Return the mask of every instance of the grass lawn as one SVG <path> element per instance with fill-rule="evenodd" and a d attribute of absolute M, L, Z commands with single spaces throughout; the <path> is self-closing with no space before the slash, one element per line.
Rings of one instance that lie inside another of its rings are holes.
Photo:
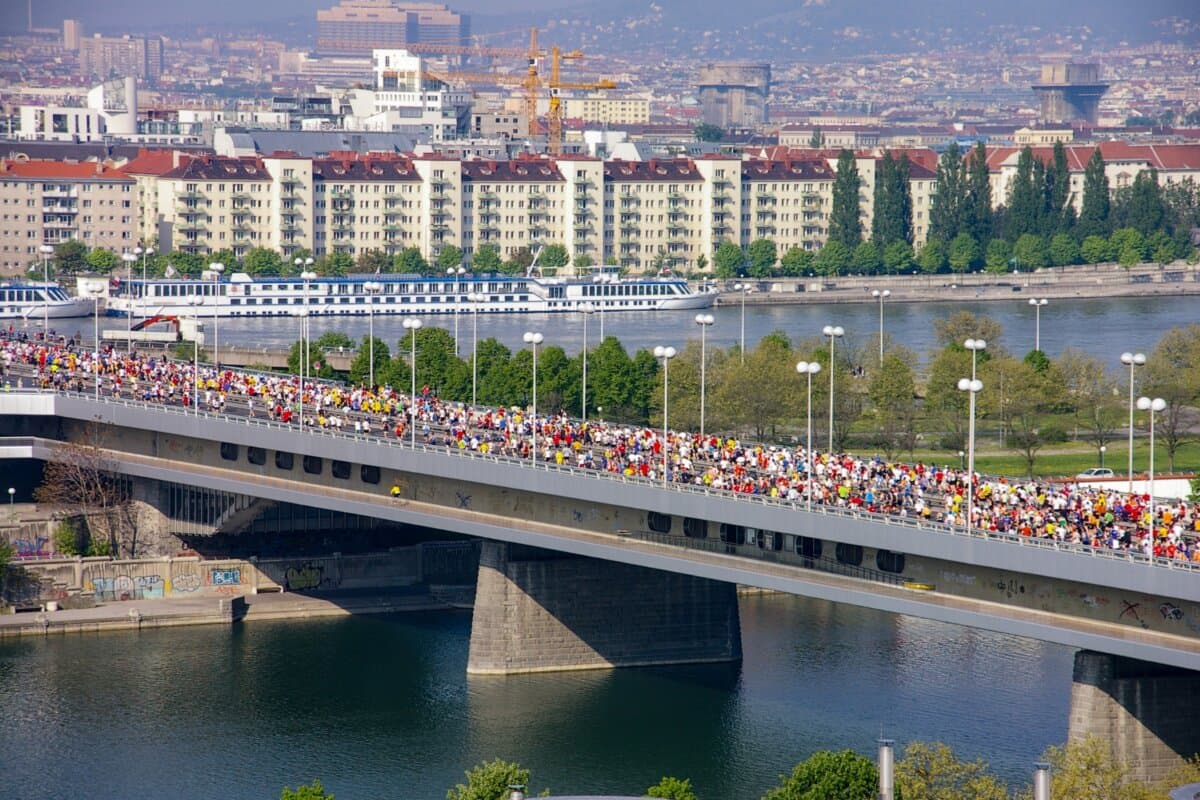
<path fill-rule="evenodd" d="M 1101 466 L 1094 446 L 1085 442 L 1068 442 L 1047 447 L 1038 454 L 1034 466 L 1034 476 L 1072 476 L 1086 469 Z M 1019 452 L 1009 449 L 1001 450 L 994 440 L 977 442 L 976 468 L 983 473 L 1016 476 L 1024 476 L 1026 472 L 1025 460 Z M 1200 470 L 1200 442 L 1182 443 L 1176 455 L 1174 473 L 1194 473 Z M 1127 439 L 1108 445 L 1103 466 L 1113 469 L 1117 476 L 1127 474 L 1128 466 Z M 915 453 L 915 459 L 928 463 L 937 463 L 957 466 L 959 459 L 957 451 L 919 449 Z M 1134 472 L 1144 472 L 1148 469 L 1149 451 L 1148 439 L 1135 439 L 1134 456 Z M 1168 473 L 1168 462 L 1165 449 L 1159 441 L 1155 444 L 1155 474 Z"/>

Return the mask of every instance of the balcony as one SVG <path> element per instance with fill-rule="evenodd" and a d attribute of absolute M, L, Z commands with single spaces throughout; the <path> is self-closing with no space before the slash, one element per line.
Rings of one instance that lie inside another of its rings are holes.
<path fill-rule="evenodd" d="M 180 201 L 196 201 L 205 199 L 205 195 L 197 191 L 192 190 L 176 194 L 176 199 Z"/>
<path fill-rule="evenodd" d="M 335 218 L 331 224 L 332 229 L 336 231 L 343 231 L 352 229 L 353 225 L 352 219 L 348 218 Z"/>
<path fill-rule="evenodd" d="M 186 222 L 177 226 L 178 231 L 185 234 L 195 234 L 198 236 L 207 236 L 207 227 L 197 222 Z"/>
<path fill-rule="evenodd" d="M 447 202 L 452 200 L 452 196 L 448 193 L 442 190 L 434 190 L 436 191 L 431 191 L 430 196 L 431 201 L 438 202 Z"/>
<path fill-rule="evenodd" d="M 640 206 L 641 201 L 640 197 L 632 195 L 621 195 L 619 199 L 620 199 L 622 209 L 631 208 Z"/>
<path fill-rule="evenodd" d="M 383 225 L 383 230 L 386 232 L 398 232 L 403 230 L 403 226 L 397 223 L 393 222 L 389 222 Z"/>
<path fill-rule="evenodd" d="M 244 191 L 237 191 L 231 194 L 231 199 L 236 202 L 242 202 L 249 201 L 252 199 L 250 194 Z"/>

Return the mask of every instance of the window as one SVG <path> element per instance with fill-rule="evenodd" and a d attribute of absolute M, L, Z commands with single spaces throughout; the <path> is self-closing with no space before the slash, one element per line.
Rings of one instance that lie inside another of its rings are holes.
<path fill-rule="evenodd" d="M 345 480 L 349 479 L 352 471 L 350 463 L 333 459 L 331 467 L 332 474 L 336 478 Z"/>
<path fill-rule="evenodd" d="M 306 473 L 314 475 L 320 475 L 323 470 L 323 460 L 320 456 L 305 455 L 303 458 L 303 468 Z"/>
<path fill-rule="evenodd" d="M 905 554 L 885 550 L 878 550 L 876 558 L 876 564 L 881 571 L 892 573 L 903 573 L 905 564 Z"/>
<path fill-rule="evenodd" d="M 363 483 L 380 484 L 381 475 L 379 467 L 372 465 L 362 465 L 360 469 L 360 477 Z"/>
<path fill-rule="evenodd" d="M 775 551 L 781 551 L 783 544 L 783 536 L 780 532 L 770 531 L 758 531 L 757 536 L 757 541 L 759 548 Z"/>
<path fill-rule="evenodd" d="M 820 558 L 822 553 L 822 540 L 813 537 L 797 536 L 795 546 L 796 552 L 806 558 Z"/>
<path fill-rule="evenodd" d="M 220 452 L 222 459 L 230 461 L 236 461 L 238 457 L 238 445 L 233 443 L 222 442 L 220 446 Z"/>
<path fill-rule="evenodd" d="M 246 454 L 248 462 L 255 465 L 264 465 L 266 462 L 266 451 L 260 447 L 248 446 Z"/>
<path fill-rule="evenodd" d="M 739 545 L 745 544 L 746 539 L 746 532 L 744 526 L 722 523 L 720 524 L 720 540 L 728 544 Z"/>
<path fill-rule="evenodd" d="M 684 535 L 690 538 L 707 538 L 707 521 L 694 518 L 685 518 L 683 524 Z"/>
<path fill-rule="evenodd" d="M 843 543 L 836 544 L 835 552 L 836 560 L 840 563 L 852 566 L 861 566 L 863 559 L 863 550 L 862 546 Z"/>
<path fill-rule="evenodd" d="M 647 512 L 647 524 L 651 531 L 659 533 L 670 533 L 672 526 L 672 516 L 653 511 Z"/>

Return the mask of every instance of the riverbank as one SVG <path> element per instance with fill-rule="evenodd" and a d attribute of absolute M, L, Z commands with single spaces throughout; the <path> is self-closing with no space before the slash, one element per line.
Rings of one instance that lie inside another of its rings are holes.
<path fill-rule="evenodd" d="M 718 305 L 763 305 L 783 305 L 865 303 L 879 302 L 873 291 L 889 291 L 888 303 L 999 301 L 1023 298 L 1074 299 L 1200 295 L 1200 266 L 1178 263 L 1170 265 L 1144 264 L 1128 268 L 1115 264 L 1083 265 L 1041 269 L 1034 272 L 849 276 L 742 280 L 741 284 L 751 288 L 744 293 L 734 289 L 736 282 L 728 281 L 720 287 Z"/>

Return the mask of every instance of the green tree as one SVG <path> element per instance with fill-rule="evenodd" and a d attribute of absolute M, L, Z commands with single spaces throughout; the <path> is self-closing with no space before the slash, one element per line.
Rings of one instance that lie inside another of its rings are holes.
<path fill-rule="evenodd" d="M 784 276 L 797 277 L 805 275 L 812 266 L 814 256 L 812 252 L 799 247 L 792 247 L 784 254 L 780 260 L 781 271 Z"/>
<path fill-rule="evenodd" d="M 1057 233 L 1051 241 L 1049 248 L 1049 261 L 1052 266 L 1062 266 L 1076 264 L 1081 260 L 1080 247 L 1072 235 L 1065 233 Z"/>
<path fill-rule="evenodd" d="M 502 800 L 508 796 L 510 786 L 529 786 L 532 773 L 518 764 L 506 762 L 500 759 L 479 764 L 465 773 L 466 783 L 458 785 L 447 791 L 446 800 Z"/>
<path fill-rule="evenodd" d="M 1077 235 L 1084 239 L 1091 236 L 1106 237 L 1112 232 L 1110 217 L 1111 202 L 1109 185 L 1105 170 L 1105 163 L 1098 147 L 1092 153 L 1085 169 L 1082 205 L 1077 225 Z"/>
<path fill-rule="evenodd" d="M 285 785 L 280 796 L 280 800 L 334 800 L 334 794 L 326 792 L 319 778 L 309 785 L 298 785 L 294 791 Z"/>
<path fill-rule="evenodd" d="M 463 266 L 464 260 L 463 251 L 455 245 L 451 244 L 444 244 L 437 254 L 436 265 L 439 271 L 444 273 L 448 270 L 457 268 Z"/>
<path fill-rule="evenodd" d="M 666 800 L 697 800 L 697 796 L 693 790 L 690 780 L 666 776 L 657 783 L 646 790 L 645 796 L 651 798 L 662 798 Z"/>
<path fill-rule="evenodd" d="M 881 265 L 881 258 L 879 249 L 875 242 L 870 240 L 865 240 L 854 249 L 852 257 L 852 265 L 855 271 L 868 275 L 877 273 Z"/>
<path fill-rule="evenodd" d="M 867 394 L 875 419 L 874 430 L 877 436 L 875 443 L 884 451 L 889 460 L 902 450 L 912 452 L 916 442 L 916 383 L 914 373 L 910 365 L 916 358 L 905 350 L 885 352 L 882 365 L 872 370 Z"/>
<path fill-rule="evenodd" d="M 896 242 L 912 243 L 912 204 L 910 178 L 910 165 L 906 154 L 902 154 L 898 161 L 893 159 L 890 151 L 886 151 L 879 163 L 874 193 L 874 214 L 872 220 L 872 239 L 882 250 Z"/>
<path fill-rule="evenodd" d="M 1158 181 L 1157 171 L 1152 168 L 1139 171 L 1129 189 L 1118 192 L 1114 210 L 1114 214 L 1122 226 L 1134 228 L 1147 238 L 1164 227 L 1166 220 L 1166 213 Z"/>
<path fill-rule="evenodd" d="M 1013 248 L 1013 255 L 1017 265 L 1022 268 L 1038 268 L 1046 266 L 1048 262 L 1048 257 L 1044 240 L 1038 235 L 1031 233 L 1025 233 L 1018 238 Z"/>
<path fill-rule="evenodd" d="M 546 268 L 560 269 L 567 266 L 570 262 L 570 254 L 564 245 L 555 243 L 544 245 L 540 252 L 539 265 Z"/>
<path fill-rule="evenodd" d="M 969 763 L 959 759 L 950 747 L 941 743 L 914 742 L 909 744 L 895 766 L 895 784 L 904 800 L 1008 800 L 1009 794 L 1005 784 L 989 772 L 988 766 L 981 758 Z"/>
<path fill-rule="evenodd" d="M 905 273 L 912 269 L 916 259 L 910 242 L 898 240 L 887 245 L 883 252 L 882 262 L 886 271 L 893 274 Z"/>
<path fill-rule="evenodd" d="M 50 266 L 52 270 L 56 269 L 64 274 L 72 275 L 84 271 L 89 267 L 86 259 L 88 252 L 87 246 L 79 240 L 72 239 L 57 245 Z"/>
<path fill-rule="evenodd" d="M 1100 235 L 1089 235 L 1083 241 L 1080 249 L 1082 259 L 1090 265 L 1113 260 L 1108 239 Z"/>
<path fill-rule="evenodd" d="M 977 242 L 986 242 L 991 238 L 993 231 L 993 214 L 990 175 L 985 144 L 980 140 L 976 146 L 969 160 L 966 178 L 966 194 L 962 218 L 965 229 Z"/>
<path fill-rule="evenodd" d="M 940 239 L 932 238 L 926 242 L 917 258 L 917 263 L 923 272 L 931 274 L 940 272 L 945 269 L 948 263 L 948 258 L 945 245 Z"/>
<path fill-rule="evenodd" d="M 1045 176 L 1046 186 L 1045 194 L 1047 203 L 1046 218 L 1043 232 L 1045 236 L 1051 237 L 1057 234 L 1070 232 L 1076 223 L 1070 187 L 1070 172 L 1063 142 L 1056 142 L 1053 149 L 1053 161 Z"/>
<path fill-rule="evenodd" d="M 836 167 L 837 173 L 834 181 L 832 193 L 832 205 L 829 221 L 828 240 L 839 242 L 845 246 L 848 251 L 852 251 L 862 239 L 861 212 L 859 196 L 862 183 L 854 155 L 849 149 L 841 149 Z"/>
<path fill-rule="evenodd" d="M 1027 145 L 1019 152 L 1017 170 L 1010 183 L 1008 195 L 1008 201 L 1004 216 L 1005 228 L 1005 238 L 1011 242 L 1016 242 L 1019 237 L 1025 234 L 1041 232 L 1039 221 L 1041 205 L 1040 186 L 1035 180 L 1035 165 L 1035 160 L 1031 148 Z"/>
<path fill-rule="evenodd" d="M 1136 780 L 1129 765 L 1115 758 L 1110 744 L 1100 737 L 1090 736 L 1082 740 L 1071 742 L 1063 747 L 1049 747 L 1042 757 L 1051 765 L 1051 796 L 1056 800 L 1150 800 L 1155 796 L 1149 788 Z"/>
<path fill-rule="evenodd" d="M 370 337 L 364 336 L 349 369 L 349 375 L 350 381 L 356 384 L 366 384 L 371 376 L 371 358 L 372 350 Z M 373 352 L 374 356 L 374 374 L 377 382 L 386 375 L 390 358 L 390 352 L 386 343 L 377 337 L 374 340 Z"/>
<path fill-rule="evenodd" d="M 788 401 L 796 397 L 794 364 L 796 360 L 786 334 L 777 331 L 766 337 L 753 349 L 748 351 L 744 360 L 739 357 L 724 358 L 716 361 L 709 375 L 710 385 L 711 415 L 716 427 L 734 430 L 751 423 L 756 440 L 763 441 L 770 429 L 794 418 L 797 409 Z M 747 393 L 746 386 L 756 386 L 756 391 Z"/>
<path fill-rule="evenodd" d="M 997 238 L 990 241 L 986 250 L 985 261 L 987 271 L 993 273 L 1005 273 L 1008 269 L 1009 263 L 1012 258 L 1012 247 L 1005 239 Z"/>
<path fill-rule="evenodd" d="M 741 249 L 731 241 L 723 240 L 717 248 L 713 255 L 714 273 L 717 277 L 726 279 L 740 276 L 744 269 L 745 255 Z"/>
<path fill-rule="evenodd" d="M 1047 414 L 1064 404 L 1065 396 L 1061 374 L 1037 351 L 1033 351 L 1024 361 L 1014 362 L 1010 359 L 998 359 L 989 365 L 990 370 L 1003 371 L 1005 375 L 1004 413 L 1010 429 L 1008 447 L 1019 452 L 1025 463 L 1027 476 L 1032 477 L 1037 456 L 1046 445 L 1054 442 L 1057 429 L 1047 424 Z M 995 385 L 1000 381 L 985 377 L 985 385 Z"/>
<path fill-rule="evenodd" d="M 485 274 L 498 272 L 502 265 L 502 261 L 496 247 L 490 245 L 483 245 L 474 253 L 471 263 L 472 270 L 477 273 Z"/>
<path fill-rule="evenodd" d="M 120 265 L 121 261 L 117 255 L 109 250 L 97 247 L 89 251 L 85 259 L 88 266 L 91 270 L 101 274 L 109 274 Z"/>
<path fill-rule="evenodd" d="M 1108 373 L 1101 360 L 1069 347 L 1058 359 L 1058 366 L 1063 378 L 1067 402 L 1078 425 L 1086 431 L 1085 438 L 1096 447 L 1098 459 L 1101 447 L 1106 447 L 1115 437 L 1116 431 L 1125 418 L 1126 405 L 1123 401 L 1118 381 Z"/>
<path fill-rule="evenodd" d="M 720 142 L 724 137 L 725 133 L 723 129 L 718 126 L 706 123 L 701 123 L 694 128 L 694 135 L 697 141 L 704 142 Z"/>
<path fill-rule="evenodd" d="M 255 247 L 248 250 L 243 258 L 243 269 L 249 274 L 254 276 L 261 275 L 278 275 L 282 273 L 283 260 L 280 254 L 275 250 L 264 247 Z"/>
<path fill-rule="evenodd" d="M 369 274 L 377 274 L 390 272 L 392 265 L 392 259 L 380 249 L 375 248 L 362 251 L 356 260 L 355 269 L 358 273 Z"/>
<path fill-rule="evenodd" d="M 393 260 L 393 268 L 395 272 L 405 274 L 426 274 L 429 270 L 429 266 L 418 247 L 408 247 L 395 256 Z"/>
<path fill-rule="evenodd" d="M 1127 267 L 1133 266 L 1142 262 L 1149 256 L 1144 238 L 1140 231 L 1130 227 L 1114 231 L 1109 241 L 1110 252 L 1115 253 L 1117 259 L 1120 264 Z"/>
<path fill-rule="evenodd" d="M 813 149 L 823 149 L 825 145 L 825 138 L 819 126 L 815 126 L 812 131 L 809 142 L 809 147 Z"/>
<path fill-rule="evenodd" d="M 769 277 L 774 273 L 777 261 L 777 255 L 775 241 L 765 238 L 761 238 L 750 243 L 747 252 L 749 264 L 749 274 L 754 277 L 764 278 Z"/>
<path fill-rule="evenodd" d="M 995 352 L 1003 330 L 1002 325 L 993 318 L 983 315 L 976 315 L 967 311 L 959 311 L 947 317 L 934 320 L 934 332 L 939 347 L 952 347 L 964 352 L 963 344 L 967 338 L 982 339 L 986 341 L 990 350 Z M 986 361 L 990 354 L 986 351 L 979 353 L 980 362 Z"/>
<path fill-rule="evenodd" d="M 827 241 L 815 257 L 813 261 L 814 270 L 820 274 L 830 276 L 838 275 L 848 270 L 852 262 L 852 251 L 847 245 L 840 241 L 831 239 Z"/>
<path fill-rule="evenodd" d="M 337 252 L 320 259 L 314 265 L 314 271 L 323 276 L 330 277 L 341 277 L 347 275 L 354 267 L 354 258 L 346 252 Z"/>
<path fill-rule="evenodd" d="M 1173 327 L 1163 334 L 1147 361 L 1145 390 L 1148 396 L 1163 398 L 1168 405 L 1164 411 L 1156 415 L 1156 438 L 1167 449 L 1168 469 L 1174 470 L 1176 457 L 1181 446 L 1190 439 L 1192 429 L 1188 421 L 1189 410 L 1200 397 L 1200 324 L 1193 323 L 1185 327 Z"/>
<path fill-rule="evenodd" d="M 780 785 L 770 790 L 763 796 L 764 800 L 874 800 L 878 785 L 878 775 L 875 765 L 869 760 L 848 750 L 839 752 L 819 751 L 796 766 L 790 776 L 781 776 Z"/>
<path fill-rule="evenodd" d="M 576 272 L 580 274 L 585 274 L 584 271 L 592 266 L 594 262 L 592 257 L 587 254 L 579 254 L 574 257 L 572 265 L 576 268 Z M 704 264 L 698 263 L 697 268 L 703 271 Z M 699 259 L 704 259 L 702 254 Z"/>
<path fill-rule="evenodd" d="M 981 260 L 979 245 L 971 235 L 965 231 L 957 235 L 951 243 L 948 257 L 948 261 L 952 270 L 959 273 L 965 273 L 975 268 Z"/>
<path fill-rule="evenodd" d="M 966 220 L 967 184 L 966 166 L 957 143 L 952 142 L 939 159 L 937 171 L 936 187 L 930 210 L 929 238 L 945 241 L 952 241 L 964 226 Z"/>

